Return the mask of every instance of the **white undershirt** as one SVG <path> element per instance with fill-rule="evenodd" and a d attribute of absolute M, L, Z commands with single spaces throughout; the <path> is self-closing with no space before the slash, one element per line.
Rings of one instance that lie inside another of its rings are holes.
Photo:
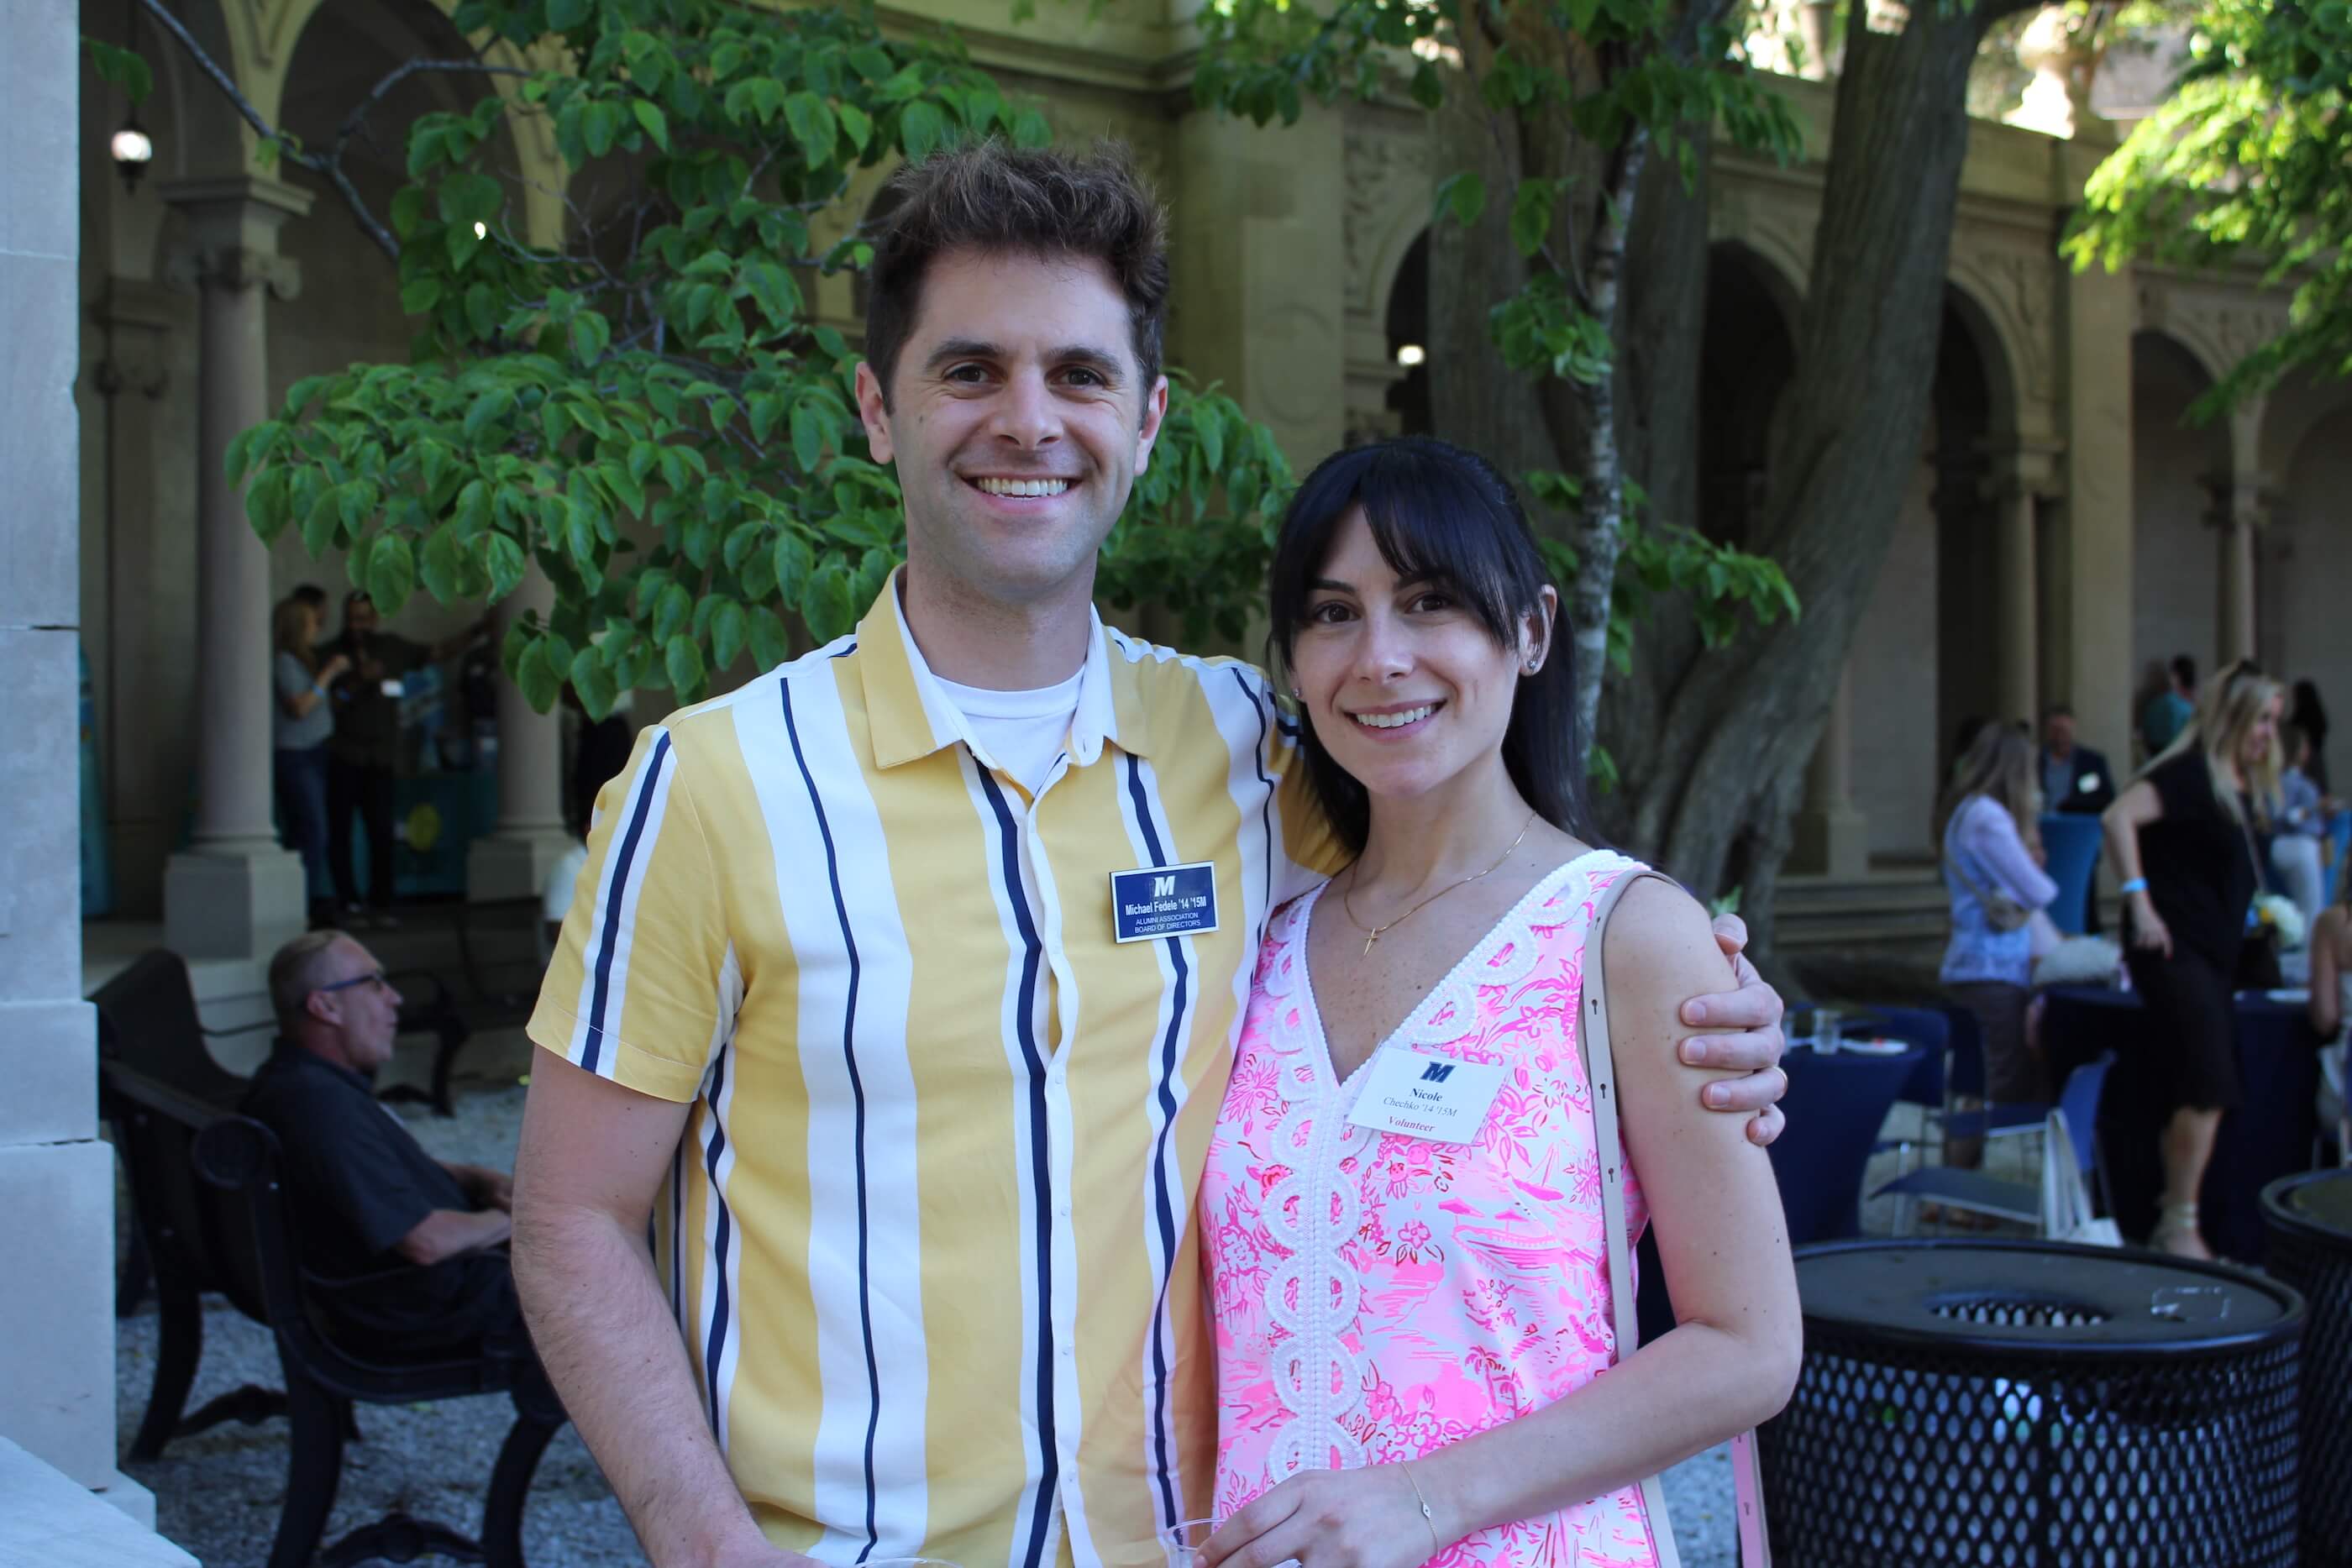
<path fill-rule="evenodd" d="M 971 687 L 934 676 L 941 690 L 959 711 L 988 758 L 1034 797 L 1041 790 L 1053 766 L 1064 750 L 1076 709 L 1084 665 L 1066 681 L 1046 688 L 1012 691 Z"/>

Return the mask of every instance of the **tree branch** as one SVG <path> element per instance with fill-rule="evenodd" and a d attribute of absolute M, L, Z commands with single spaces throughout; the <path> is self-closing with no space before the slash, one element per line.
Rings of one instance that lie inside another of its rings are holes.
<path fill-rule="evenodd" d="M 418 71 L 458 72 L 528 76 L 533 73 L 520 68 L 494 66 L 477 61 L 409 61 L 389 73 L 344 120 L 329 153 L 305 152 L 279 129 L 273 128 L 223 68 L 206 51 L 181 20 L 165 7 L 163 0 L 141 0 L 146 13 L 175 39 L 265 143 L 278 147 L 279 156 L 330 181 L 335 187 L 361 227 L 388 257 L 397 262 L 401 248 L 396 238 L 373 213 L 341 165 L 342 153 L 354 135 L 362 131 L 366 116 L 399 81 Z"/>

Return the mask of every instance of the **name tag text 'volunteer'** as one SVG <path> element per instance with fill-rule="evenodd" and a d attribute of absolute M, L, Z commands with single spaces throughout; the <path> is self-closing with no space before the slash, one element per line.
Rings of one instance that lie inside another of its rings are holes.
<path fill-rule="evenodd" d="M 1121 944 L 1215 932 L 1218 928 L 1214 862 L 1116 872 L 1110 876 L 1116 941 Z"/>
<path fill-rule="evenodd" d="M 1368 1067 L 1365 1082 L 1347 1120 L 1352 1124 L 1443 1143 L 1469 1143 L 1476 1134 L 1503 1081 L 1505 1067 L 1498 1063 L 1480 1063 L 1421 1054 L 1392 1045 L 1378 1051 Z"/>

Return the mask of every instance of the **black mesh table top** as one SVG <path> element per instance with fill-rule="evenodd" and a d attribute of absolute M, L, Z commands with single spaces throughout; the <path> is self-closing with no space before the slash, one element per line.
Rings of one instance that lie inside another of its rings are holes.
<path fill-rule="evenodd" d="M 2266 1218 L 2273 1227 L 2288 1228 L 2326 1246 L 2331 1240 L 2337 1249 L 2352 1255 L 2352 1168 L 2315 1172 L 2274 1182 L 2263 1194 Z"/>
<path fill-rule="evenodd" d="M 1822 1328 L 1956 1353 L 1980 1352 L 1997 1361 L 2222 1353 L 2294 1329 L 2285 1320 L 2302 1315 L 2294 1294 L 2243 1271 L 2144 1251 L 2059 1244 L 1956 1239 L 1895 1243 L 1866 1241 L 1806 1249 L 1800 1255 L 1798 1272 L 1808 1336 Z"/>
<path fill-rule="evenodd" d="M 2267 1234 L 2266 1263 L 2272 1273 L 2306 1296 L 2309 1316 L 2302 1354 L 2302 1561 L 2313 1568 L 2352 1568 L 2352 1169 L 2314 1173 L 2274 1181 L 2262 1195 Z"/>
<path fill-rule="evenodd" d="M 1759 1431 L 1766 1511 L 1777 1560 L 1811 1568 L 1895 1568 L 1900 1564 L 2091 1565 L 2161 1564 L 2163 1568 L 2296 1563 L 2297 1375 L 2306 1307 L 2295 1290 L 2236 1269 L 2133 1251 L 2037 1242 L 1872 1240 L 1802 1249 L 1797 1265 L 1806 1332 L 1806 1362 L 1790 1406 Z"/>

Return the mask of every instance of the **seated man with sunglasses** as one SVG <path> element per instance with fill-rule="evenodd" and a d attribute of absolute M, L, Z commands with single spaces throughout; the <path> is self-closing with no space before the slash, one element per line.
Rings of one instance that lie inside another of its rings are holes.
<path fill-rule="evenodd" d="M 268 979 L 281 1033 L 275 1052 L 254 1079 L 240 1109 L 272 1130 L 282 1146 L 288 1191 L 303 1267 L 319 1280 L 331 1329 L 346 1352 L 373 1360 L 417 1360 L 467 1351 L 488 1336 L 520 1334 L 520 1313 L 503 1246 L 510 1235 L 510 1177 L 485 1167 L 436 1161 L 397 1116 L 373 1098 L 372 1076 L 391 1058 L 401 998 L 374 957 L 349 935 L 324 929 L 296 938 L 275 954 Z"/>

